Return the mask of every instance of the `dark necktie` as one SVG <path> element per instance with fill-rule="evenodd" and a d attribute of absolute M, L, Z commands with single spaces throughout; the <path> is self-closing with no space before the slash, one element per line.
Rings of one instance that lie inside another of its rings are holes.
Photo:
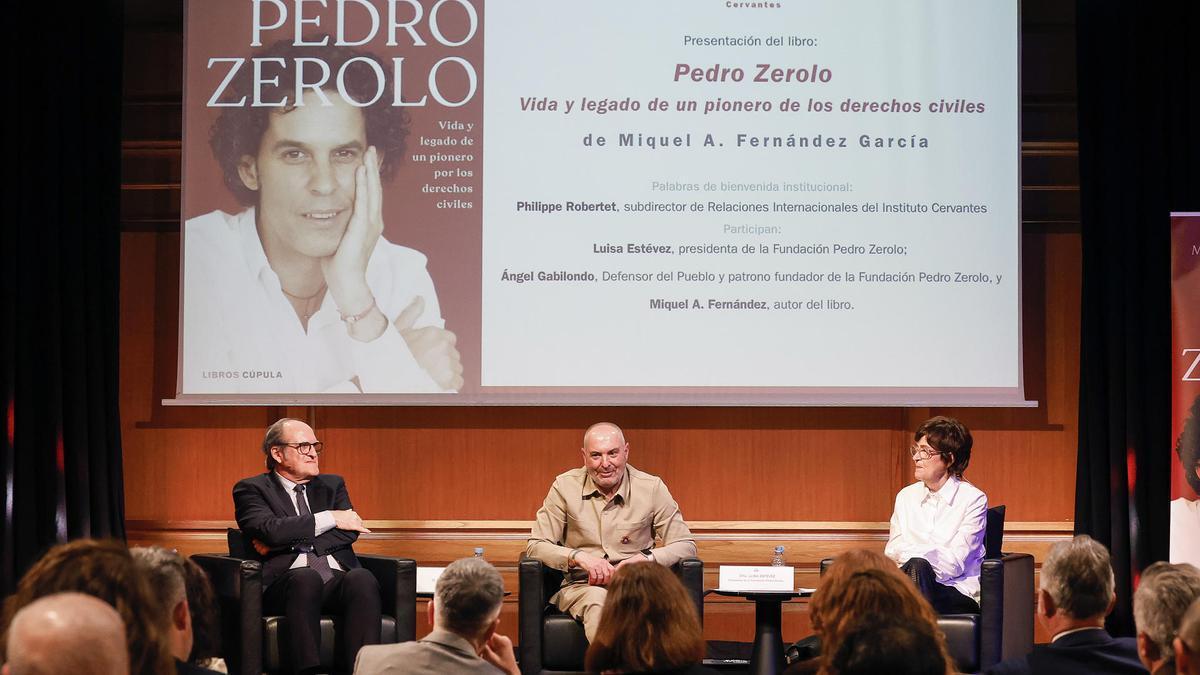
<path fill-rule="evenodd" d="M 333 577 L 332 571 L 326 558 L 315 554 L 312 545 L 304 545 L 296 547 L 307 555 L 308 566 L 318 572 L 324 583 L 328 583 Z M 296 495 L 296 503 L 298 515 L 302 516 L 309 515 L 311 512 L 305 497 L 305 485 L 299 484 L 293 488 Z"/>

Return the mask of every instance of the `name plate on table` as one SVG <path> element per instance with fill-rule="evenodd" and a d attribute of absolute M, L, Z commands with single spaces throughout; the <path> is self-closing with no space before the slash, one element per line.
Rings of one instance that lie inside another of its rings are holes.
<path fill-rule="evenodd" d="M 443 567 L 417 567 L 416 590 L 417 593 L 423 593 L 434 594 L 436 582 L 445 568 Z"/>
<path fill-rule="evenodd" d="M 794 568 L 789 566 L 728 566 L 722 565 L 719 569 L 719 583 L 718 590 L 724 591 L 747 592 L 794 592 Z"/>

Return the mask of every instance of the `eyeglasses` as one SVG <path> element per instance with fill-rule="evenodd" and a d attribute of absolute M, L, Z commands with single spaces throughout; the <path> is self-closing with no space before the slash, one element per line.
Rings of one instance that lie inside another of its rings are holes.
<path fill-rule="evenodd" d="M 286 443 L 281 443 L 278 445 L 290 447 L 296 449 L 299 454 L 309 457 L 318 456 L 323 453 L 323 442 L 316 442 Z"/>
<path fill-rule="evenodd" d="M 932 456 L 941 454 L 941 452 L 935 449 L 917 445 L 912 445 L 909 450 L 911 458 L 915 461 L 921 461 L 930 459 Z"/>

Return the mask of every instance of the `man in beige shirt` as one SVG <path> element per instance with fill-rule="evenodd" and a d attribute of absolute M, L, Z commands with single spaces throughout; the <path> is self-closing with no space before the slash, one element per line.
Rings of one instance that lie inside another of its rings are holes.
<path fill-rule="evenodd" d="M 561 610 L 581 621 L 590 642 L 596 632 L 606 595 L 606 587 L 615 571 L 623 566 L 647 562 L 670 566 L 697 553 L 696 545 L 678 507 L 661 479 L 627 465 L 629 447 L 620 428 L 610 423 L 596 423 L 585 432 L 582 446 L 583 466 L 557 476 L 534 522 L 525 555 L 566 573 L 562 587 L 550 600 Z M 655 539 L 661 540 L 661 546 L 655 548 Z"/>

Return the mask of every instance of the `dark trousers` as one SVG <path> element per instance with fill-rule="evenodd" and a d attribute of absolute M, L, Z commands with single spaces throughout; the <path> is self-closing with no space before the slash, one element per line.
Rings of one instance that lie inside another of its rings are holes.
<path fill-rule="evenodd" d="M 980 613 L 980 608 L 977 602 L 951 586 L 946 586 L 937 582 L 935 572 L 930 564 L 925 558 L 911 558 L 899 568 L 912 580 L 922 594 L 930 603 L 935 611 L 940 614 Z"/>
<path fill-rule="evenodd" d="M 359 568 L 344 572 L 335 570 L 329 583 L 323 584 L 320 575 L 308 566 L 289 570 L 271 584 L 263 593 L 264 611 L 286 617 L 285 642 L 295 672 L 311 671 L 320 667 L 320 619 L 323 614 L 341 614 L 343 653 L 335 655 L 337 670 L 348 672 L 352 669 L 360 646 L 380 643 L 381 621 L 381 602 L 378 582 L 369 570 Z"/>

